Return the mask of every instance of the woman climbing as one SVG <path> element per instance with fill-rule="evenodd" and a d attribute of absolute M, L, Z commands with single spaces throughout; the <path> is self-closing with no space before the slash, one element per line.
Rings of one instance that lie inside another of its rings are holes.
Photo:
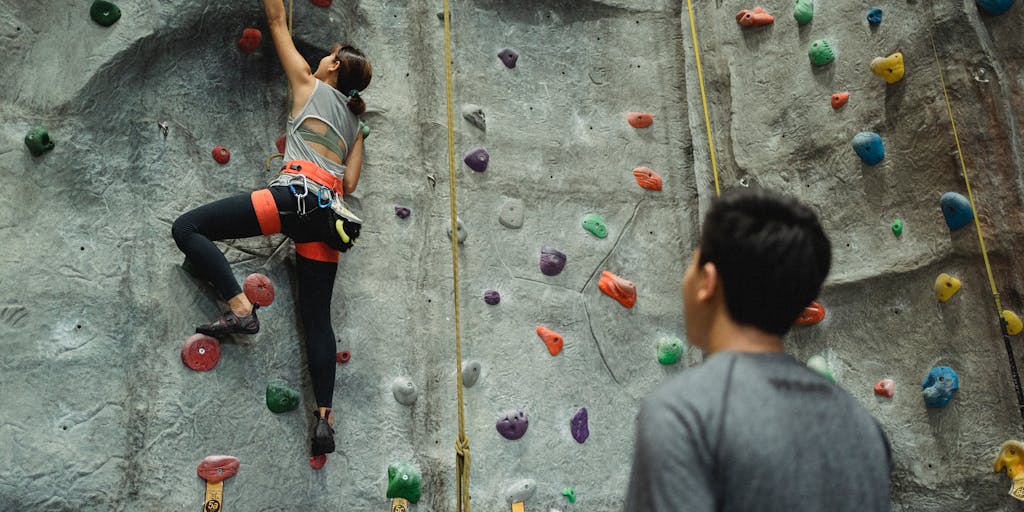
<path fill-rule="evenodd" d="M 366 111 L 359 93 L 371 83 L 372 67 L 365 55 L 356 48 L 338 43 L 320 61 L 314 73 L 295 47 L 289 32 L 283 0 L 263 0 L 271 35 L 293 95 L 289 110 L 284 157 L 285 164 L 278 176 L 266 188 L 209 203 L 183 214 L 174 223 L 171 234 L 195 269 L 209 279 L 231 309 L 214 322 L 196 327 L 196 332 L 218 337 L 230 334 L 253 334 L 259 331 L 258 305 L 251 304 L 240 287 L 226 259 L 211 241 L 282 233 L 296 242 L 297 299 L 305 334 L 309 368 L 317 405 L 311 443 L 313 456 L 334 452 L 332 401 L 335 382 L 336 356 L 335 339 L 330 320 L 330 305 L 340 251 L 349 249 L 357 236 L 360 221 L 345 208 L 340 196 L 354 192 L 360 175 L 364 144 L 358 117 Z"/>

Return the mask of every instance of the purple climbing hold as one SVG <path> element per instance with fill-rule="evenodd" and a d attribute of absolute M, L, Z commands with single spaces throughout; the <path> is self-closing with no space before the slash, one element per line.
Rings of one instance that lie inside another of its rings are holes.
<path fill-rule="evenodd" d="M 515 50 L 508 48 L 501 50 L 498 54 L 498 56 L 505 66 L 511 69 L 516 67 L 517 62 L 519 54 Z"/>
<path fill-rule="evenodd" d="M 489 155 L 485 148 L 477 148 L 467 154 L 464 158 L 465 164 L 475 171 L 478 172 L 483 172 L 487 169 L 489 161 Z"/>
<path fill-rule="evenodd" d="M 529 421 L 525 411 L 519 410 L 510 410 L 502 413 L 496 423 L 496 429 L 505 438 L 511 440 L 515 440 L 519 439 L 525 435 Z"/>
<path fill-rule="evenodd" d="M 400 218 L 404 219 L 410 216 L 411 211 L 408 207 L 400 206 L 395 206 L 395 215 Z"/>
<path fill-rule="evenodd" d="M 497 290 L 492 289 L 484 291 L 484 300 L 487 304 L 492 305 L 497 305 L 500 301 L 500 294 Z"/>
<path fill-rule="evenodd" d="M 588 423 L 588 410 L 584 407 L 578 410 L 572 418 L 570 424 L 572 436 L 578 443 L 583 444 L 590 435 Z"/>
<path fill-rule="evenodd" d="M 562 272 L 566 263 L 567 257 L 564 253 L 548 246 L 541 246 L 540 267 L 542 273 L 548 276 L 555 276 Z"/>

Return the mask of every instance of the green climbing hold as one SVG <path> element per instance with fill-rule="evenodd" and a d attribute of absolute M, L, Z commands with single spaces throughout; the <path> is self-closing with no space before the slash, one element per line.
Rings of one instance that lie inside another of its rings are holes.
<path fill-rule="evenodd" d="M 272 380 L 267 384 L 266 391 L 266 400 L 268 408 L 273 412 L 280 413 L 291 411 L 297 408 L 300 400 L 300 396 L 299 392 L 287 386 L 285 382 L 281 380 Z"/>
<path fill-rule="evenodd" d="M 46 128 L 41 126 L 36 126 L 29 130 L 24 140 L 26 145 L 33 156 L 39 156 L 48 151 L 52 150 L 55 145 Z"/>
<path fill-rule="evenodd" d="M 90 14 L 93 20 L 100 25 L 105 27 L 110 26 L 117 22 L 121 16 L 121 11 L 117 5 L 111 2 L 104 0 L 95 0 L 90 10 Z"/>
<path fill-rule="evenodd" d="M 407 500 L 411 503 L 416 503 L 420 500 L 421 493 L 420 489 L 421 477 L 419 470 L 410 463 L 402 462 L 397 462 L 388 465 L 388 488 L 386 494 L 387 498 L 402 498 Z"/>
<path fill-rule="evenodd" d="M 804 25 L 811 22 L 813 18 L 813 0 L 795 0 L 793 15 L 799 25 Z"/>
<path fill-rule="evenodd" d="M 809 358 L 807 362 L 807 367 L 817 372 L 829 380 L 835 383 L 835 379 L 828 366 L 826 359 L 820 355 L 814 355 Z"/>
<path fill-rule="evenodd" d="M 659 340 L 657 344 L 657 357 L 660 364 L 667 365 L 676 363 L 682 355 L 684 348 L 683 342 L 678 337 L 666 337 Z"/>
<path fill-rule="evenodd" d="M 369 126 L 369 125 L 362 121 L 360 121 L 360 127 L 364 141 L 370 136 L 371 130 Z"/>
<path fill-rule="evenodd" d="M 891 225 L 891 230 L 895 236 L 901 236 L 903 229 L 903 222 L 899 219 L 895 219 Z"/>
<path fill-rule="evenodd" d="M 562 490 L 562 495 L 566 497 L 570 503 L 575 503 L 576 499 L 576 495 L 574 489 L 571 487 L 567 487 Z"/>
<path fill-rule="evenodd" d="M 600 215 L 594 214 L 589 214 L 582 220 L 582 227 L 586 230 L 599 238 L 605 238 L 607 235 L 607 227 L 604 220 Z"/>
<path fill-rule="evenodd" d="M 808 53 L 812 64 L 816 66 L 823 66 L 832 63 L 835 58 L 835 53 L 829 42 L 823 39 L 819 39 L 812 42 L 809 47 Z"/>

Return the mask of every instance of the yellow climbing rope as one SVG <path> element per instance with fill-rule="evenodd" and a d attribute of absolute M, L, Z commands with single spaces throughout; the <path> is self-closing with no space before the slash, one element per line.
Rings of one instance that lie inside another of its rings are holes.
<path fill-rule="evenodd" d="M 457 512 L 471 512 L 469 492 L 470 470 L 470 446 L 468 437 L 465 432 L 465 422 L 462 371 L 458 261 L 459 255 L 457 237 L 458 230 L 457 221 L 456 188 L 453 111 L 451 40 L 449 0 L 444 0 L 444 22 L 445 76 L 447 106 L 447 121 L 451 238 L 453 278 L 457 390 L 458 404 L 458 435 L 455 446 L 456 454 L 456 472 Z"/>
<path fill-rule="evenodd" d="M 718 171 L 715 154 L 710 121 L 709 110 L 707 101 L 700 57 L 699 52 L 699 45 L 696 32 L 694 15 L 691 0 L 687 0 L 687 5 L 695 58 L 695 62 L 697 71 L 708 141 L 710 158 L 713 171 L 716 197 L 720 195 L 720 188 Z"/>

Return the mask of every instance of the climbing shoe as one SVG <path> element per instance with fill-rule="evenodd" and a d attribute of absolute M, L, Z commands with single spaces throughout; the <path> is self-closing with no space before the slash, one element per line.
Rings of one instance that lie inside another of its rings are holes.
<path fill-rule="evenodd" d="M 260 325 L 255 311 L 259 308 L 259 304 L 252 304 L 252 311 L 248 316 L 240 317 L 229 310 L 213 323 L 201 325 L 196 328 L 197 333 L 215 337 L 218 337 L 230 334 L 254 334 L 259 332 Z"/>
<path fill-rule="evenodd" d="M 327 417 L 330 413 L 326 415 L 322 416 L 316 411 L 312 411 L 316 421 L 313 429 L 311 450 L 313 456 L 318 456 L 324 454 L 335 452 L 334 430 L 330 425 Z"/>

